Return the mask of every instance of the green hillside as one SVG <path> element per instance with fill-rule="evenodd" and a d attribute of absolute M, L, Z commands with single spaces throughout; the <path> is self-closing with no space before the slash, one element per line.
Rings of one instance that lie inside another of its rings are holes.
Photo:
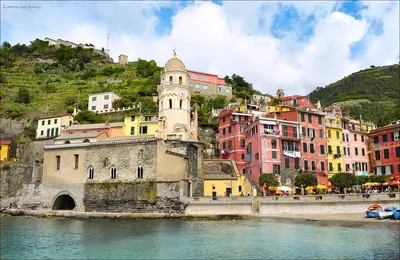
<path fill-rule="evenodd" d="M 399 114 L 400 110 L 399 102 L 400 98 L 400 79 L 399 75 L 400 71 L 399 64 L 377 67 L 373 66 L 352 74 L 340 80 L 325 87 L 319 87 L 308 95 L 313 102 L 320 100 L 323 107 L 335 104 L 341 107 L 345 115 L 348 115 L 355 119 L 359 119 L 361 114 L 363 120 L 372 121 L 380 126 L 386 125 L 392 121 L 400 118 Z"/>

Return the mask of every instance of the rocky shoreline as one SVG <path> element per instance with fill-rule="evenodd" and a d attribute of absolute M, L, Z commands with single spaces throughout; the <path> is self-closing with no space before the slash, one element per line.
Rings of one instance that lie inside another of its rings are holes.
<path fill-rule="evenodd" d="M 394 227 L 398 229 L 400 228 L 400 221 L 392 219 L 382 219 L 365 218 L 364 213 L 348 214 L 292 214 L 271 215 L 251 214 L 237 214 L 221 215 L 179 214 L 157 213 L 127 213 L 105 212 L 88 212 L 66 211 L 42 211 L 30 210 L 24 212 L 24 216 L 28 217 L 47 218 L 54 218 L 58 217 L 85 220 L 104 218 L 113 219 L 175 219 L 196 220 L 200 219 L 215 220 L 221 220 L 226 219 L 231 220 L 252 219 L 256 218 L 261 219 L 270 219 L 275 221 L 284 222 L 309 223 L 314 223 L 322 226 L 327 225 L 331 225 L 347 227 Z M 10 216 L 5 214 L 1 214 L 1 217 Z"/>

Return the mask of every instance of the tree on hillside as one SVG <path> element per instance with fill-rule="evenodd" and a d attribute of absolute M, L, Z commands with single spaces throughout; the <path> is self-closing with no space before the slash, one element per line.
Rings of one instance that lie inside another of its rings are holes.
<path fill-rule="evenodd" d="M 233 94 L 237 96 L 238 97 L 245 99 L 251 99 L 253 94 L 256 92 L 253 88 L 252 84 L 246 81 L 242 76 L 233 73 L 232 77 L 226 76 L 224 77 L 226 84 L 227 84 L 231 85 L 233 90 Z"/>
<path fill-rule="evenodd" d="M 18 91 L 17 96 L 16 102 L 20 103 L 24 103 L 26 104 L 30 103 L 31 99 L 31 97 L 28 89 L 24 87 L 19 87 Z"/>
<path fill-rule="evenodd" d="M 275 175 L 271 173 L 264 173 L 260 175 L 259 179 L 259 183 L 261 187 L 266 187 L 266 190 L 268 193 L 268 189 L 271 187 L 276 187 L 280 184 L 279 183 Z"/>
<path fill-rule="evenodd" d="M 355 175 L 351 173 L 336 173 L 329 179 L 330 183 L 336 187 L 337 188 L 339 188 L 341 193 L 345 192 L 344 191 L 344 188 L 347 187 L 357 184 L 357 179 Z"/>
<path fill-rule="evenodd" d="M 100 115 L 88 110 L 84 110 L 84 111 L 79 112 L 75 117 L 74 119 L 82 124 L 97 123 L 101 123 L 105 122 L 105 119 Z"/>
<path fill-rule="evenodd" d="M 5 41 L 3 42 L 1 47 L 6 48 L 11 48 L 11 44 L 9 42 Z"/>
<path fill-rule="evenodd" d="M 227 101 L 225 96 L 219 95 L 217 97 L 208 99 L 207 103 L 208 103 L 207 105 L 212 108 L 217 109 L 222 109 L 226 105 L 226 101 Z"/>
<path fill-rule="evenodd" d="M 313 187 L 318 185 L 318 180 L 315 174 L 309 173 L 301 173 L 297 175 L 295 179 L 295 185 L 298 187 L 303 187 L 305 188 L 311 186 Z"/>
<path fill-rule="evenodd" d="M 161 71 L 161 68 L 157 66 L 157 63 L 153 60 L 149 61 L 149 62 L 145 60 L 139 58 L 137 64 L 136 74 L 141 77 L 145 78 L 153 76 L 153 74 L 157 71 Z"/>
<path fill-rule="evenodd" d="M 192 94 L 194 95 L 191 95 L 190 105 L 192 106 L 196 103 L 200 106 L 204 105 L 205 103 L 205 97 L 201 95 L 197 94 Z"/>

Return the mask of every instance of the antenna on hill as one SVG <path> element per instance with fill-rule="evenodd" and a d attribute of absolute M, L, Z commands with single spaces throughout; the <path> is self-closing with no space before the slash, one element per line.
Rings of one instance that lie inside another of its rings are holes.
<path fill-rule="evenodd" d="M 110 50 L 109 49 L 110 39 L 110 35 L 108 32 L 107 39 L 106 52 L 109 56 Z"/>
<path fill-rule="evenodd" d="M 78 90 L 78 96 L 74 111 L 74 115 L 76 115 L 78 112 L 80 100 L 80 90 Z"/>

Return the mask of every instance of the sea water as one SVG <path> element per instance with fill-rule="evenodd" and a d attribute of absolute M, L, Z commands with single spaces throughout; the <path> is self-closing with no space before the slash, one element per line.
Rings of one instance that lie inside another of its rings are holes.
<path fill-rule="evenodd" d="M 316 222 L 307 223 L 303 222 L 292 222 L 267 219 L 223 220 L 141 219 L 99 219 L 83 220 L 60 218 L 43 219 L 37 218 L 13 217 L 5 217 L 1 219 L 1 259 L 398 259 L 400 243 L 398 225 L 365 227 L 344 227 L 332 225 L 321 225 Z"/>

